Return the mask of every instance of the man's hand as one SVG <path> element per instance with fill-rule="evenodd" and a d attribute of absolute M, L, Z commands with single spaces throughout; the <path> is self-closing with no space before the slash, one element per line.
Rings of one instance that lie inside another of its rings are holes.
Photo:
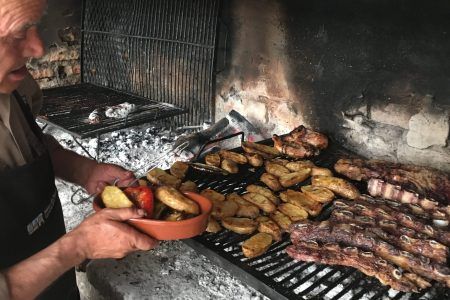
<path fill-rule="evenodd" d="M 76 248 L 80 253 L 80 259 L 121 258 L 132 252 L 139 250 L 147 251 L 157 246 L 158 242 L 146 235 L 141 233 L 132 227 L 122 222 L 132 218 L 142 218 L 144 214 L 143 210 L 132 208 L 124 208 L 122 209 L 104 209 L 92 215 L 85 220 L 76 228 L 65 236 L 68 238 L 73 238 L 76 244 Z"/>
<path fill-rule="evenodd" d="M 89 169 L 85 175 L 85 180 L 83 185 L 90 195 L 102 191 L 106 185 L 112 185 L 118 179 L 118 186 L 126 186 L 136 179 L 133 173 L 124 169 L 121 167 L 116 165 L 110 164 L 99 163 L 94 165 Z"/>

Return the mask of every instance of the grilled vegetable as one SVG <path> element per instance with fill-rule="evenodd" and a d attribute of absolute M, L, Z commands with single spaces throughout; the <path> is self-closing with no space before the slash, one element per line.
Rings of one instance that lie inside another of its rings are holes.
<path fill-rule="evenodd" d="M 232 174 L 235 174 L 239 172 L 239 169 L 237 164 L 233 161 L 227 159 L 223 159 L 221 163 L 221 168 L 227 171 Z"/>
<path fill-rule="evenodd" d="M 151 182 L 156 185 L 165 185 L 177 188 L 181 185 L 181 180 L 178 178 L 165 172 L 165 171 L 159 168 L 155 168 L 147 173 L 147 179 Z"/>
<path fill-rule="evenodd" d="M 246 164 L 248 161 L 245 155 L 227 150 L 220 150 L 219 152 L 219 156 L 223 159 L 227 159 L 232 161 L 238 164 Z"/>
<path fill-rule="evenodd" d="M 210 216 L 209 219 L 208 224 L 206 230 L 208 232 L 212 233 L 216 233 L 222 230 L 222 228 L 221 226 L 214 217 Z"/>
<path fill-rule="evenodd" d="M 277 210 L 270 214 L 270 218 L 276 222 L 280 227 L 281 228 L 286 231 L 292 223 L 291 219 L 286 215 L 278 210 Z"/>
<path fill-rule="evenodd" d="M 266 252 L 267 250 L 270 246 L 272 242 L 272 237 L 270 234 L 264 233 L 257 233 L 255 235 L 243 242 L 242 246 L 242 250 L 245 257 L 250 258 L 258 256 Z"/>
<path fill-rule="evenodd" d="M 290 171 L 285 167 L 281 165 L 274 163 L 270 161 L 266 161 L 265 164 L 265 168 L 266 172 L 275 176 L 278 177 L 285 175 L 290 173 Z"/>
<path fill-rule="evenodd" d="M 129 197 L 136 206 L 144 210 L 147 218 L 152 218 L 154 206 L 154 200 L 153 193 L 150 187 L 144 186 L 139 186 L 135 187 L 129 187 L 124 190 L 124 193 Z"/>
<path fill-rule="evenodd" d="M 305 180 L 310 176 L 311 170 L 310 168 L 307 168 L 291 173 L 279 177 L 279 180 L 280 184 L 284 187 L 289 187 L 304 181 Z"/>
<path fill-rule="evenodd" d="M 172 187 L 166 186 L 162 186 L 157 188 L 155 192 L 155 196 L 162 202 L 166 205 L 173 209 L 191 214 L 199 215 L 200 209 L 196 202 L 186 197 L 182 194 L 176 189 Z"/>
<path fill-rule="evenodd" d="M 225 201 L 219 201 L 213 202 L 213 208 L 211 214 L 214 217 L 219 220 L 220 220 L 227 217 L 231 217 L 235 216 L 239 208 L 239 206 L 236 202 L 227 200 Z"/>
<path fill-rule="evenodd" d="M 276 205 L 279 203 L 279 199 L 278 198 L 270 189 L 260 186 L 254 185 L 253 184 L 248 186 L 247 185 L 246 190 L 249 192 L 257 193 L 262 195 L 269 199 L 270 200 Z"/>
<path fill-rule="evenodd" d="M 245 155 L 247 159 L 249 164 L 254 167 L 258 167 L 262 166 L 264 162 L 263 158 L 260 154 L 254 153 L 246 153 Z"/>
<path fill-rule="evenodd" d="M 185 215 L 181 212 L 179 211 L 173 210 L 169 212 L 164 216 L 163 220 L 168 221 L 179 221 L 185 219 Z"/>
<path fill-rule="evenodd" d="M 273 163 L 275 163 L 281 165 L 285 167 L 290 163 L 290 161 L 286 159 L 276 158 L 269 160 Z"/>
<path fill-rule="evenodd" d="M 259 215 L 259 208 L 253 204 L 247 201 L 237 194 L 238 193 L 233 192 L 235 193 L 228 194 L 225 198 L 229 201 L 233 201 L 238 204 L 239 208 L 236 213 L 237 218 L 238 217 L 242 217 L 255 218 Z"/>
<path fill-rule="evenodd" d="M 267 185 L 272 191 L 278 191 L 282 189 L 282 187 L 278 179 L 278 178 L 271 174 L 267 173 L 263 173 L 261 176 L 260 181 Z"/>
<path fill-rule="evenodd" d="M 294 222 L 296 222 L 302 220 L 307 219 L 308 215 L 307 211 L 302 208 L 299 207 L 290 203 L 283 203 L 278 206 L 278 210 L 287 216 Z"/>
<path fill-rule="evenodd" d="M 256 229 L 258 225 L 259 224 L 255 221 L 249 218 L 245 218 L 227 217 L 222 220 L 222 224 L 225 228 L 237 233 L 242 234 L 248 234 L 253 233 Z"/>
<path fill-rule="evenodd" d="M 311 176 L 317 176 L 315 175 L 324 176 L 333 176 L 333 174 L 331 170 L 326 168 L 317 167 L 313 167 L 311 172 Z"/>
<path fill-rule="evenodd" d="M 132 207 L 135 205 L 133 203 L 121 189 L 115 186 L 106 186 L 101 194 L 101 198 L 106 208 L 127 208 Z"/>
<path fill-rule="evenodd" d="M 186 181 L 182 183 L 179 189 L 182 192 L 188 191 L 191 192 L 197 192 L 198 190 L 196 183 L 192 181 Z"/>
<path fill-rule="evenodd" d="M 205 162 L 208 166 L 209 165 L 217 167 L 220 167 L 221 159 L 218 153 L 210 153 L 205 156 Z"/>
<path fill-rule="evenodd" d="M 309 185 L 305 186 L 301 186 L 301 190 L 305 195 L 314 200 L 321 203 L 327 203 L 333 200 L 334 196 L 334 193 L 328 189 L 327 188 Z"/>
<path fill-rule="evenodd" d="M 265 212 L 270 213 L 276 210 L 276 207 L 274 203 L 263 195 L 255 193 L 248 193 L 241 196 L 247 201 L 250 202 L 258 207 Z"/>
<path fill-rule="evenodd" d="M 187 163 L 180 161 L 176 161 L 175 164 L 174 162 L 170 168 L 170 173 L 174 176 L 180 179 L 184 179 L 187 172 L 189 168 L 189 166 Z"/>
<path fill-rule="evenodd" d="M 293 172 L 296 172 L 302 170 L 306 168 L 311 168 L 315 167 L 314 163 L 308 160 L 299 160 L 297 161 L 289 162 L 286 164 L 286 168 Z"/>
<path fill-rule="evenodd" d="M 349 182 L 343 179 L 335 177 L 323 176 L 312 176 L 312 185 L 315 186 L 323 187 L 327 188 L 336 194 L 346 198 L 354 200 L 360 196 L 359 190 L 355 186 Z"/>
<path fill-rule="evenodd" d="M 199 194 L 205 197 L 214 202 L 220 202 L 225 201 L 225 196 L 222 194 L 217 192 L 212 189 L 206 189 L 204 190 Z"/>
<path fill-rule="evenodd" d="M 163 214 L 169 209 L 169 207 L 157 199 L 155 197 L 154 201 L 153 218 L 154 219 L 160 219 Z"/>
<path fill-rule="evenodd" d="M 288 190 L 285 191 L 280 193 L 280 198 L 285 202 L 290 203 L 306 210 L 310 215 L 315 216 L 316 216 L 321 212 L 322 208 L 322 204 L 319 202 L 315 201 L 308 197 L 303 193 L 288 189 Z"/>
<path fill-rule="evenodd" d="M 255 153 L 259 154 L 265 158 L 269 158 L 278 156 L 281 154 L 278 150 L 273 147 L 256 143 L 252 142 L 242 142 L 242 145 L 241 145 L 245 152 L 250 153 Z"/>
<path fill-rule="evenodd" d="M 275 241 L 280 241 L 281 239 L 281 230 L 277 223 L 268 217 L 265 216 L 261 216 L 256 219 L 259 223 L 258 227 L 258 231 L 270 234 Z"/>

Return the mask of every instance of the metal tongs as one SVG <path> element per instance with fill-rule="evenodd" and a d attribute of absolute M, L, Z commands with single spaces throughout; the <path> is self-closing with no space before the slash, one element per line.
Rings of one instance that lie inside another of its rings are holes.
<path fill-rule="evenodd" d="M 132 171 L 135 175 L 136 179 L 126 186 L 127 187 L 135 185 L 143 175 L 147 174 L 150 171 L 158 167 L 160 161 L 164 158 L 169 158 L 173 156 L 179 155 L 179 153 L 183 151 L 188 145 L 187 141 L 174 148 L 152 159 L 149 163 L 149 167 L 145 169 L 145 172 L 138 174 L 140 170 L 141 171 L 146 167 L 142 167 Z M 100 194 L 99 192 L 91 194 L 86 197 L 81 197 L 84 195 L 80 194 L 86 191 L 82 187 L 73 192 L 71 196 L 71 201 L 74 205 L 78 205 L 85 202 L 95 198 Z M 115 187 L 118 183 L 120 179 L 116 178 L 113 183 Z"/>

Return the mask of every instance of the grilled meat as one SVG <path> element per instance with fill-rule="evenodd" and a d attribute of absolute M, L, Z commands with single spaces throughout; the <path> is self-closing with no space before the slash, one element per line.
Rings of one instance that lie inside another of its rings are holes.
<path fill-rule="evenodd" d="M 431 286 L 425 279 L 417 280 L 418 275 L 412 276 L 407 276 L 394 266 L 370 252 L 362 251 L 354 247 L 341 247 L 337 244 L 330 244 L 320 245 L 316 242 L 312 241 L 305 241 L 287 247 L 286 252 L 293 258 L 297 260 L 315 262 L 324 264 L 350 266 L 356 268 L 368 276 L 374 276 L 383 284 L 388 285 L 397 290 L 405 292 L 418 292 L 419 289 Z"/>
<path fill-rule="evenodd" d="M 370 251 L 381 258 L 398 266 L 405 270 L 412 272 L 429 279 L 438 281 L 443 283 L 450 287 L 450 269 L 443 265 L 432 262 L 426 257 L 414 255 L 408 252 L 399 250 L 390 244 L 386 243 L 376 235 L 355 224 L 335 224 L 328 221 L 321 222 L 313 222 L 305 220 L 295 224 L 290 227 L 291 239 L 294 245 L 300 244 L 306 241 L 313 240 L 324 243 L 341 243 L 353 247 L 357 247 L 365 251 Z"/>
<path fill-rule="evenodd" d="M 366 231 L 376 234 L 378 237 L 402 250 L 410 252 L 414 254 L 426 256 L 436 262 L 444 264 L 446 263 L 448 254 L 448 248 L 444 245 L 432 240 L 417 239 L 399 233 L 395 231 L 391 232 L 382 228 L 377 226 L 377 222 L 372 218 L 363 216 L 361 217 L 356 216 L 350 211 L 343 209 L 335 209 L 332 214 L 330 221 L 336 223 L 350 223 L 359 225 L 365 228 Z"/>
<path fill-rule="evenodd" d="M 285 142 L 278 136 L 275 133 L 272 138 L 274 143 L 274 147 L 281 153 L 290 157 L 297 158 L 307 158 L 312 157 L 318 154 L 318 150 L 312 146 L 306 143 L 301 143 Z"/>
<path fill-rule="evenodd" d="M 387 162 L 388 161 L 355 159 L 341 159 L 333 166 L 337 172 L 346 176 L 351 179 L 360 181 L 362 180 L 367 181 L 372 178 L 378 178 L 394 184 L 399 185 L 406 189 L 410 189 L 427 197 L 433 198 L 439 201 L 444 205 L 450 205 L 450 174 L 440 171 L 435 169 L 410 165 Z"/>

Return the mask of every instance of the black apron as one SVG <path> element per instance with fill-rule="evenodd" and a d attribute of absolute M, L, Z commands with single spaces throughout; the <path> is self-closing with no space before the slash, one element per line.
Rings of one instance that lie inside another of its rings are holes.
<path fill-rule="evenodd" d="M 65 228 L 62 208 L 54 182 L 55 178 L 51 161 L 47 150 L 44 155 L 39 156 L 32 162 L 16 168 L 0 172 L 0 269 L 5 269 L 29 257 L 50 245 L 65 234 Z M 40 295 L 37 299 L 79 299 L 74 270 L 72 269 L 59 278 Z M 36 123 L 28 106 L 23 102 L 22 98 L 18 93 L 14 92 L 15 97 L 33 132 L 42 143 L 43 134 Z"/>

